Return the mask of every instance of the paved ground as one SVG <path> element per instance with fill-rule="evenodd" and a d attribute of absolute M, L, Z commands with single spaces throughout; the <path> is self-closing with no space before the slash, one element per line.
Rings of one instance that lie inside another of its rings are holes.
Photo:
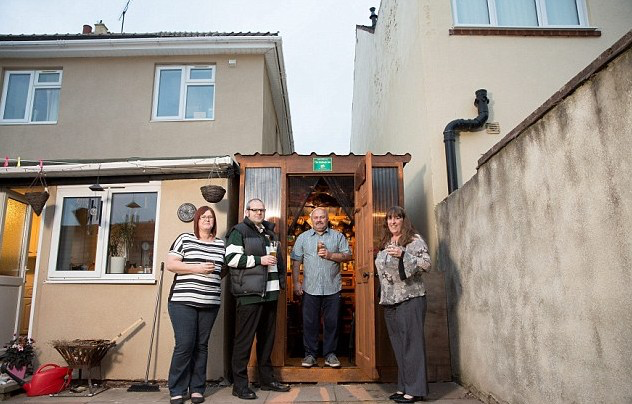
<path fill-rule="evenodd" d="M 363 384 L 293 384 L 291 392 L 283 393 L 270 392 L 253 389 L 258 396 L 258 400 L 241 400 L 232 396 L 232 387 L 209 387 L 205 394 L 207 403 L 250 403 L 254 404 L 267 403 L 300 403 L 304 404 L 328 402 L 351 403 L 394 403 L 386 397 L 397 389 L 394 384 L 381 384 L 367 383 Z M 10 397 L 6 403 L 28 403 L 32 404 L 47 403 L 51 404 L 62 403 L 89 403 L 93 404 L 120 403 L 142 403 L 169 402 L 169 396 L 166 388 L 161 388 L 160 392 L 142 393 L 127 392 L 125 388 L 111 388 L 91 397 L 51 397 L 47 396 L 33 397 L 27 397 L 24 393 Z M 443 404 L 478 404 L 482 402 L 473 397 L 467 390 L 455 383 L 431 383 L 428 400 Z"/>

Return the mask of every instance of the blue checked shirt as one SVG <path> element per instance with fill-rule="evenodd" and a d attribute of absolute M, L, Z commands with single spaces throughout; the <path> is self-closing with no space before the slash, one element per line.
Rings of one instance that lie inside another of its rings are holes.
<path fill-rule="evenodd" d="M 344 235 L 333 229 L 327 228 L 323 235 L 319 235 L 312 229 L 302 233 L 296 240 L 291 255 L 291 260 L 303 262 L 303 282 L 302 287 L 304 292 L 313 295 L 331 295 L 341 291 L 341 285 L 340 264 L 336 262 L 322 258 L 317 255 L 317 244 L 319 240 L 323 242 L 327 250 L 332 253 L 342 253 L 349 254 L 350 250 L 347 240 Z"/>

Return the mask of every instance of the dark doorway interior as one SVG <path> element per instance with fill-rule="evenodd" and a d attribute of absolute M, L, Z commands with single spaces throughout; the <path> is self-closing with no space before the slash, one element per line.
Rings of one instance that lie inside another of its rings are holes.
<path fill-rule="evenodd" d="M 330 227 L 345 235 L 353 252 L 355 241 L 355 229 L 353 217 L 354 201 L 353 176 L 333 176 L 322 175 L 318 176 L 288 176 L 288 222 L 287 237 L 288 244 L 287 293 L 287 335 L 286 364 L 299 364 L 304 355 L 302 335 L 302 315 L 300 298 L 294 297 L 291 278 L 290 254 L 297 236 L 303 232 L 311 229 L 310 220 L 310 214 L 315 207 L 323 207 L 327 209 L 329 215 Z M 349 365 L 354 363 L 354 314 L 355 294 L 354 261 L 341 264 L 342 286 L 342 302 L 337 353 L 343 364 Z"/>

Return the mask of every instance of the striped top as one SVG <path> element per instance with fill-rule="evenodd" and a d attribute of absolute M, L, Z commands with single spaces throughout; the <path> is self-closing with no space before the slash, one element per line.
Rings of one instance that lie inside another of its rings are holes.
<path fill-rule="evenodd" d="M 191 233 L 182 233 L 173 243 L 168 254 L 182 258 L 183 263 L 194 264 L 205 262 L 212 262 L 216 265 L 214 272 L 207 274 L 176 274 L 171 289 L 169 297 L 170 302 L 180 303 L 201 308 L 207 308 L 213 305 L 221 305 L 221 271 L 224 260 L 225 246 L 223 239 L 217 238 L 210 242 L 199 240 Z"/>

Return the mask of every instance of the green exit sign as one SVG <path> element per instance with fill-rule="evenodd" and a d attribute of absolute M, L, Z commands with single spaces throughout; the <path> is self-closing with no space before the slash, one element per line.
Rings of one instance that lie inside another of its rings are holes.
<path fill-rule="evenodd" d="M 332 171 L 332 160 L 331 156 L 326 158 L 313 158 L 313 171 L 316 172 L 321 172 L 325 171 L 329 172 Z"/>

